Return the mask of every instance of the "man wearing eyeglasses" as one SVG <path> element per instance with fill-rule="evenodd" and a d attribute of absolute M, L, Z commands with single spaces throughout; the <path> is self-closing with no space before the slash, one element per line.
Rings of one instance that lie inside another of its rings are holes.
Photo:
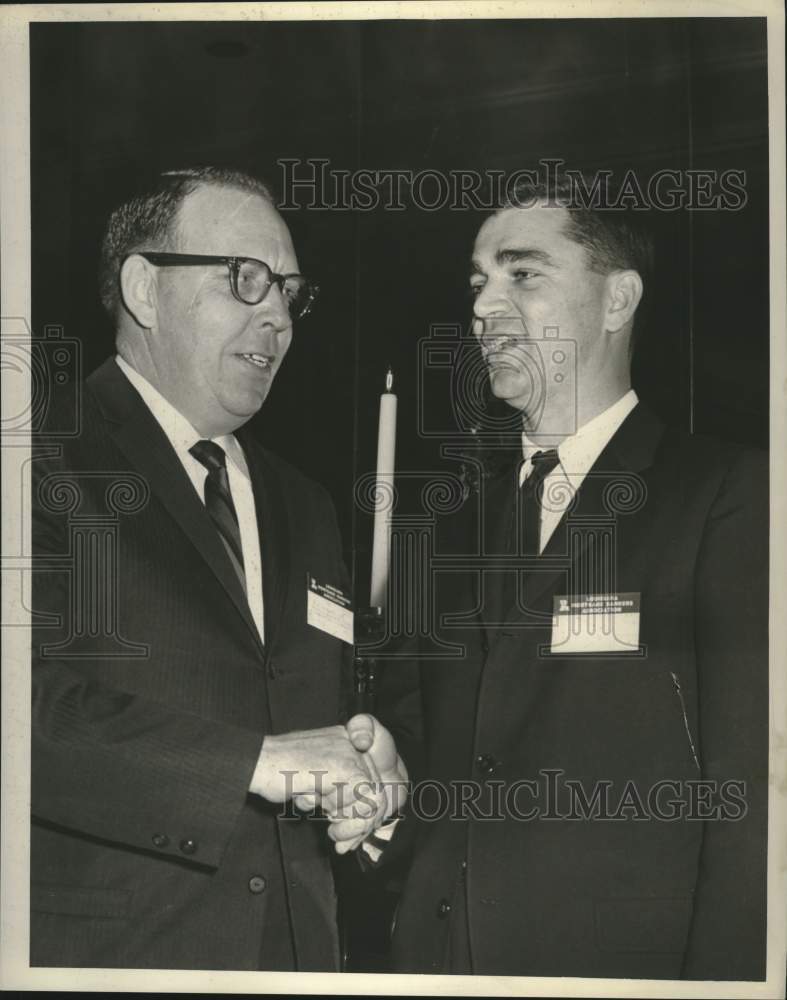
<path fill-rule="evenodd" d="M 116 353 L 84 385 L 80 435 L 35 463 L 33 534 L 37 556 L 70 559 L 69 571 L 35 574 L 34 607 L 44 625 L 34 631 L 31 877 L 31 964 L 46 966 L 336 970 L 338 953 L 330 849 L 351 850 L 394 810 L 393 796 L 374 792 L 369 782 L 406 777 L 387 731 L 367 715 L 340 725 L 348 645 L 307 600 L 307 578 L 325 590 L 346 588 L 334 511 L 326 492 L 256 444 L 242 427 L 262 406 L 289 347 L 295 322 L 307 313 L 317 292 L 300 273 L 290 235 L 264 184 L 244 174 L 208 168 L 164 173 L 153 188 L 120 206 L 109 219 L 102 250 L 101 298 L 116 324 Z M 82 548 L 74 544 L 74 524 L 107 522 L 108 513 L 116 528 Z M 290 801 L 301 811 L 322 807 L 322 820 L 284 807 Z M 76 497 L 69 510 L 57 498 Z"/>

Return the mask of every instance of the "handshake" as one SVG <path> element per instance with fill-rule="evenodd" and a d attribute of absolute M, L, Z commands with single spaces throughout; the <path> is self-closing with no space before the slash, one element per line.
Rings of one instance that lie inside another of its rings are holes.
<path fill-rule="evenodd" d="M 383 823 L 403 806 L 407 795 L 407 772 L 388 730 L 371 715 L 359 714 L 350 719 L 347 724 L 264 737 L 261 753 L 250 784 L 250 791 L 271 801 L 283 803 L 291 799 L 298 809 L 308 812 L 320 808 L 329 821 L 328 835 L 334 842 L 337 853 L 342 854 L 355 849 Z"/>

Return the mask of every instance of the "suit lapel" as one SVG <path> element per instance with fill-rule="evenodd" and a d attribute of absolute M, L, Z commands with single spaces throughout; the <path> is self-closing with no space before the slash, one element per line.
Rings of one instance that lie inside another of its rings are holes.
<path fill-rule="evenodd" d="M 605 515 L 604 497 L 606 489 L 611 480 L 621 469 L 616 456 L 607 447 L 584 479 L 569 512 L 564 513 L 552 534 L 544 550 L 538 558 L 537 567 L 533 572 L 526 574 L 523 601 L 525 608 L 534 609 L 545 592 L 568 592 L 570 581 L 581 575 L 580 567 L 587 565 L 588 551 L 594 537 L 592 529 Z"/>
<path fill-rule="evenodd" d="M 89 377 L 88 384 L 110 426 L 110 431 L 117 445 L 148 483 L 152 492 L 163 505 L 179 529 L 183 531 L 227 593 L 259 644 L 260 640 L 241 584 L 230 562 L 217 531 L 170 442 L 153 415 L 114 361 L 110 359 Z"/>
<path fill-rule="evenodd" d="M 507 609 L 503 608 L 503 572 L 494 569 L 495 557 L 508 554 L 510 542 L 510 524 L 515 496 L 515 475 L 516 463 L 507 464 L 489 481 L 483 495 L 484 507 L 482 518 L 483 531 L 482 544 L 483 559 L 489 569 L 483 575 L 483 604 L 481 592 L 476 594 L 476 606 L 481 608 L 480 615 L 487 630 L 494 629 L 494 622 L 501 622 Z M 473 578 L 477 587 L 481 578 L 480 573 L 473 573 Z"/>
<path fill-rule="evenodd" d="M 279 473 L 246 431 L 242 429 L 236 434 L 244 449 L 253 486 L 260 539 L 263 576 L 263 590 L 266 645 L 272 650 L 284 615 L 289 581 L 290 553 L 290 533 L 288 511 L 284 499 Z"/>
<path fill-rule="evenodd" d="M 523 599 L 525 608 L 534 610 L 546 594 L 551 595 L 561 586 L 582 590 L 584 586 L 593 586 L 592 581 L 583 584 L 583 569 L 595 564 L 588 550 L 597 537 L 593 527 L 616 517 L 614 497 L 630 490 L 635 492 L 642 488 L 639 475 L 651 465 L 664 428 L 660 420 L 642 403 L 638 403 L 604 449 L 583 481 L 571 510 L 562 517 L 538 561 L 538 569 L 527 574 Z M 510 620 L 522 619 L 523 615 L 516 609 L 511 609 Z"/>

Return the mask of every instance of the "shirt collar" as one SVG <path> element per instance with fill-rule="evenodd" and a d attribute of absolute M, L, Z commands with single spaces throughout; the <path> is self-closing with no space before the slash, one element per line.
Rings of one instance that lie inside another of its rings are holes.
<path fill-rule="evenodd" d="M 560 465 L 567 474 L 583 475 L 587 473 L 625 419 L 638 403 L 638 398 L 634 389 L 629 389 L 620 399 L 581 427 L 573 434 L 563 440 L 557 448 Z M 546 449 L 532 442 L 523 432 L 522 437 L 523 458 L 527 464 L 534 453 Z"/>
<path fill-rule="evenodd" d="M 137 391 L 159 424 L 181 460 L 190 453 L 190 448 L 202 438 L 190 422 L 143 376 L 119 355 L 115 359 L 120 368 Z M 230 434 L 213 438 L 223 449 L 228 457 L 244 476 L 249 477 L 248 470 L 242 450 L 234 435 Z"/>

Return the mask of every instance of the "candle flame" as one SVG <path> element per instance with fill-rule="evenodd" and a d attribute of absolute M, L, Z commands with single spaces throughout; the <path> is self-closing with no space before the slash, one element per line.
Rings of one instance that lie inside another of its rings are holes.
<path fill-rule="evenodd" d="M 390 393 L 393 387 L 393 373 L 391 368 L 389 367 L 386 377 L 385 386 L 386 392 Z"/>

